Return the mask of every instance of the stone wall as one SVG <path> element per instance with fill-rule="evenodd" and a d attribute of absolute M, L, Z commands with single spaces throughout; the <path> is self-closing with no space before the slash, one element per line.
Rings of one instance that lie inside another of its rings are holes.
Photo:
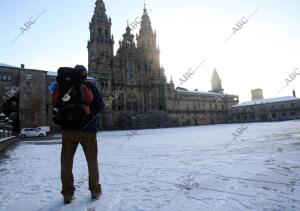
<path fill-rule="evenodd" d="M 9 95 L 7 95 L 8 91 L 14 89 L 19 86 L 19 76 L 20 72 L 18 68 L 16 68 L 4 67 L 0 66 L 0 97 L 1 95 L 0 104 L 2 106 L 5 100 L 5 99 L 9 98 Z M 0 107 L 0 113 L 4 112 L 3 111 L 3 107 L 1 106 Z M 3 98 L 6 97 L 8 98 Z"/>
<path fill-rule="evenodd" d="M 0 140 L 0 153 L 2 152 L 9 147 L 15 143 L 17 139 L 16 137 L 9 137 L 11 138 L 6 138 L 2 140 Z"/>
<path fill-rule="evenodd" d="M 239 122 L 248 122 L 271 121 L 280 121 L 285 120 L 300 119 L 300 99 L 298 100 L 293 100 L 278 102 L 260 104 L 244 106 L 240 106 L 231 108 L 231 116 L 232 122 L 238 123 Z"/>
<path fill-rule="evenodd" d="M 20 126 L 21 128 L 28 127 L 37 127 L 46 125 L 46 87 L 47 83 L 46 82 L 47 72 L 45 71 L 23 69 L 20 73 L 20 81 L 21 87 L 19 95 L 19 113 Z"/>

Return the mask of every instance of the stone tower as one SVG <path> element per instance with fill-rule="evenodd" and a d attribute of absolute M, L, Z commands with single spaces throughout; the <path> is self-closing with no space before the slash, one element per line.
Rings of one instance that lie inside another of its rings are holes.
<path fill-rule="evenodd" d="M 160 51 L 158 46 L 157 48 L 156 38 L 157 36 L 155 31 L 153 31 L 151 24 L 150 18 L 148 15 L 146 7 L 144 7 L 144 11 L 141 22 L 141 29 L 140 27 L 139 35 L 137 35 L 137 47 L 139 51 L 141 62 L 145 70 L 147 70 L 149 74 L 150 79 L 162 80 L 165 77 L 161 75 L 160 62 Z"/>
<path fill-rule="evenodd" d="M 156 41 L 157 36 L 156 32 L 152 28 L 150 18 L 145 5 L 141 22 L 141 27 L 139 33 L 136 38 L 137 40 L 137 48 L 138 52 L 142 78 L 144 87 L 144 98 L 145 112 L 149 110 L 163 110 L 165 107 L 164 84 L 165 86 L 166 80 L 164 69 L 160 65 L 160 51 Z"/>
<path fill-rule="evenodd" d="M 211 81 L 212 91 L 213 92 L 222 94 L 224 90 L 222 87 L 222 80 L 220 78 L 218 73 L 216 69 L 214 68 Z"/>
<path fill-rule="evenodd" d="M 252 100 L 257 100 L 264 99 L 263 94 L 263 90 L 261 89 L 253 89 L 252 91 L 251 89 L 251 94 Z"/>
<path fill-rule="evenodd" d="M 106 9 L 103 0 L 97 0 L 95 4 L 96 4 L 93 17 L 89 25 L 90 33 L 90 39 L 87 46 L 88 50 L 89 72 L 89 76 L 96 79 L 98 88 L 100 89 L 105 101 L 108 102 L 108 97 L 111 93 L 112 80 L 114 68 L 114 49 L 113 51 L 114 43 L 114 39 L 112 34 L 111 36 L 111 24 L 112 26 L 111 18 L 108 18 L 106 14 Z"/>

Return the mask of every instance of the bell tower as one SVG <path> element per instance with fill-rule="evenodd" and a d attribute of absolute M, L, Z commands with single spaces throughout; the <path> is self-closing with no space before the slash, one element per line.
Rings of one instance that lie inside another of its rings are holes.
<path fill-rule="evenodd" d="M 111 26 L 112 24 L 110 16 L 108 19 L 106 12 L 106 9 L 103 0 L 97 0 L 95 4 L 96 4 L 93 17 L 89 25 L 90 33 L 90 39 L 87 46 L 88 50 L 89 72 L 89 76 L 95 78 L 98 82 L 97 86 L 101 89 L 102 95 L 105 97 L 111 93 L 111 85 L 114 68 L 114 52 L 113 48 L 114 44 L 114 39 L 112 34 L 111 36 Z"/>
<path fill-rule="evenodd" d="M 216 69 L 214 68 L 211 81 L 212 91 L 213 92 L 222 94 L 224 90 L 222 87 L 222 80 L 220 78 L 218 73 Z"/>
<path fill-rule="evenodd" d="M 160 52 L 159 47 L 157 47 L 157 45 L 156 41 L 157 35 L 155 31 L 153 31 L 151 24 L 150 18 L 147 11 L 146 7 L 145 5 L 141 23 L 141 27 L 139 33 L 139 35 L 137 35 L 137 47 L 139 52 L 141 63 L 141 68 L 145 70 L 145 71 L 149 73 L 150 80 L 153 79 L 161 79 L 166 78 L 162 74 L 161 68 L 160 65 L 160 56 L 159 58 Z"/>

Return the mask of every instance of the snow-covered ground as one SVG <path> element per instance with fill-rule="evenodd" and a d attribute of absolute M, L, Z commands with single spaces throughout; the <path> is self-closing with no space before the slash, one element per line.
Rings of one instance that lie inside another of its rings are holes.
<path fill-rule="evenodd" d="M 63 205 L 60 193 L 60 155 L 61 145 L 59 140 L 31 141 L 21 142 L 0 157 L 0 210 L 26 211 L 41 210 L 82 210 L 86 211 L 101 210 L 122 210 L 126 211 L 135 210 L 185 210 L 189 211 L 202 210 L 300 210 L 300 121 L 291 121 L 287 122 L 265 123 L 219 125 L 164 129 L 129 131 L 102 132 L 98 134 L 100 170 L 103 193 L 100 201 L 91 202 L 88 189 L 86 160 L 80 146 L 75 156 L 74 171 L 76 188 L 75 201 L 70 205 Z"/>

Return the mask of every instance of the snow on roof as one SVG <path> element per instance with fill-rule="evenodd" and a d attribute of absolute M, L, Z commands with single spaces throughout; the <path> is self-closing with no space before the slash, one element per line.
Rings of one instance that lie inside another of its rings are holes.
<path fill-rule="evenodd" d="M 256 105 L 272 103 L 281 102 L 292 101 L 296 100 L 300 100 L 300 98 L 289 96 L 284 96 L 286 97 L 281 97 L 265 99 L 254 100 L 252 101 L 247 101 L 231 107 L 238 107 L 247 106 Z"/>
<path fill-rule="evenodd" d="M 5 64 L 1 63 L 0 62 L 0 66 L 3 67 L 7 67 L 18 68 L 18 67 Z"/>
<path fill-rule="evenodd" d="M 196 94 L 207 95 L 220 96 L 224 96 L 224 94 L 216 93 L 212 92 L 198 91 L 190 90 L 186 90 L 176 89 L 177 93 L 178 92 L 189 94 Z"/>
<path fill-rule="evenodd" d="M 48 71 L 47 74 L 47 76 L 51 76 L 56 77 L 57 76 L 57 72 Z"/>
<path fill-rule="evenodd" d="M 54 77 L 58 76 L 57 75 L 57 72 L 49 71 L 47 72 L 47 76 Z M 91 77 L 87 77 L 88 80 L 97 80 L 95 78 Z"/>

